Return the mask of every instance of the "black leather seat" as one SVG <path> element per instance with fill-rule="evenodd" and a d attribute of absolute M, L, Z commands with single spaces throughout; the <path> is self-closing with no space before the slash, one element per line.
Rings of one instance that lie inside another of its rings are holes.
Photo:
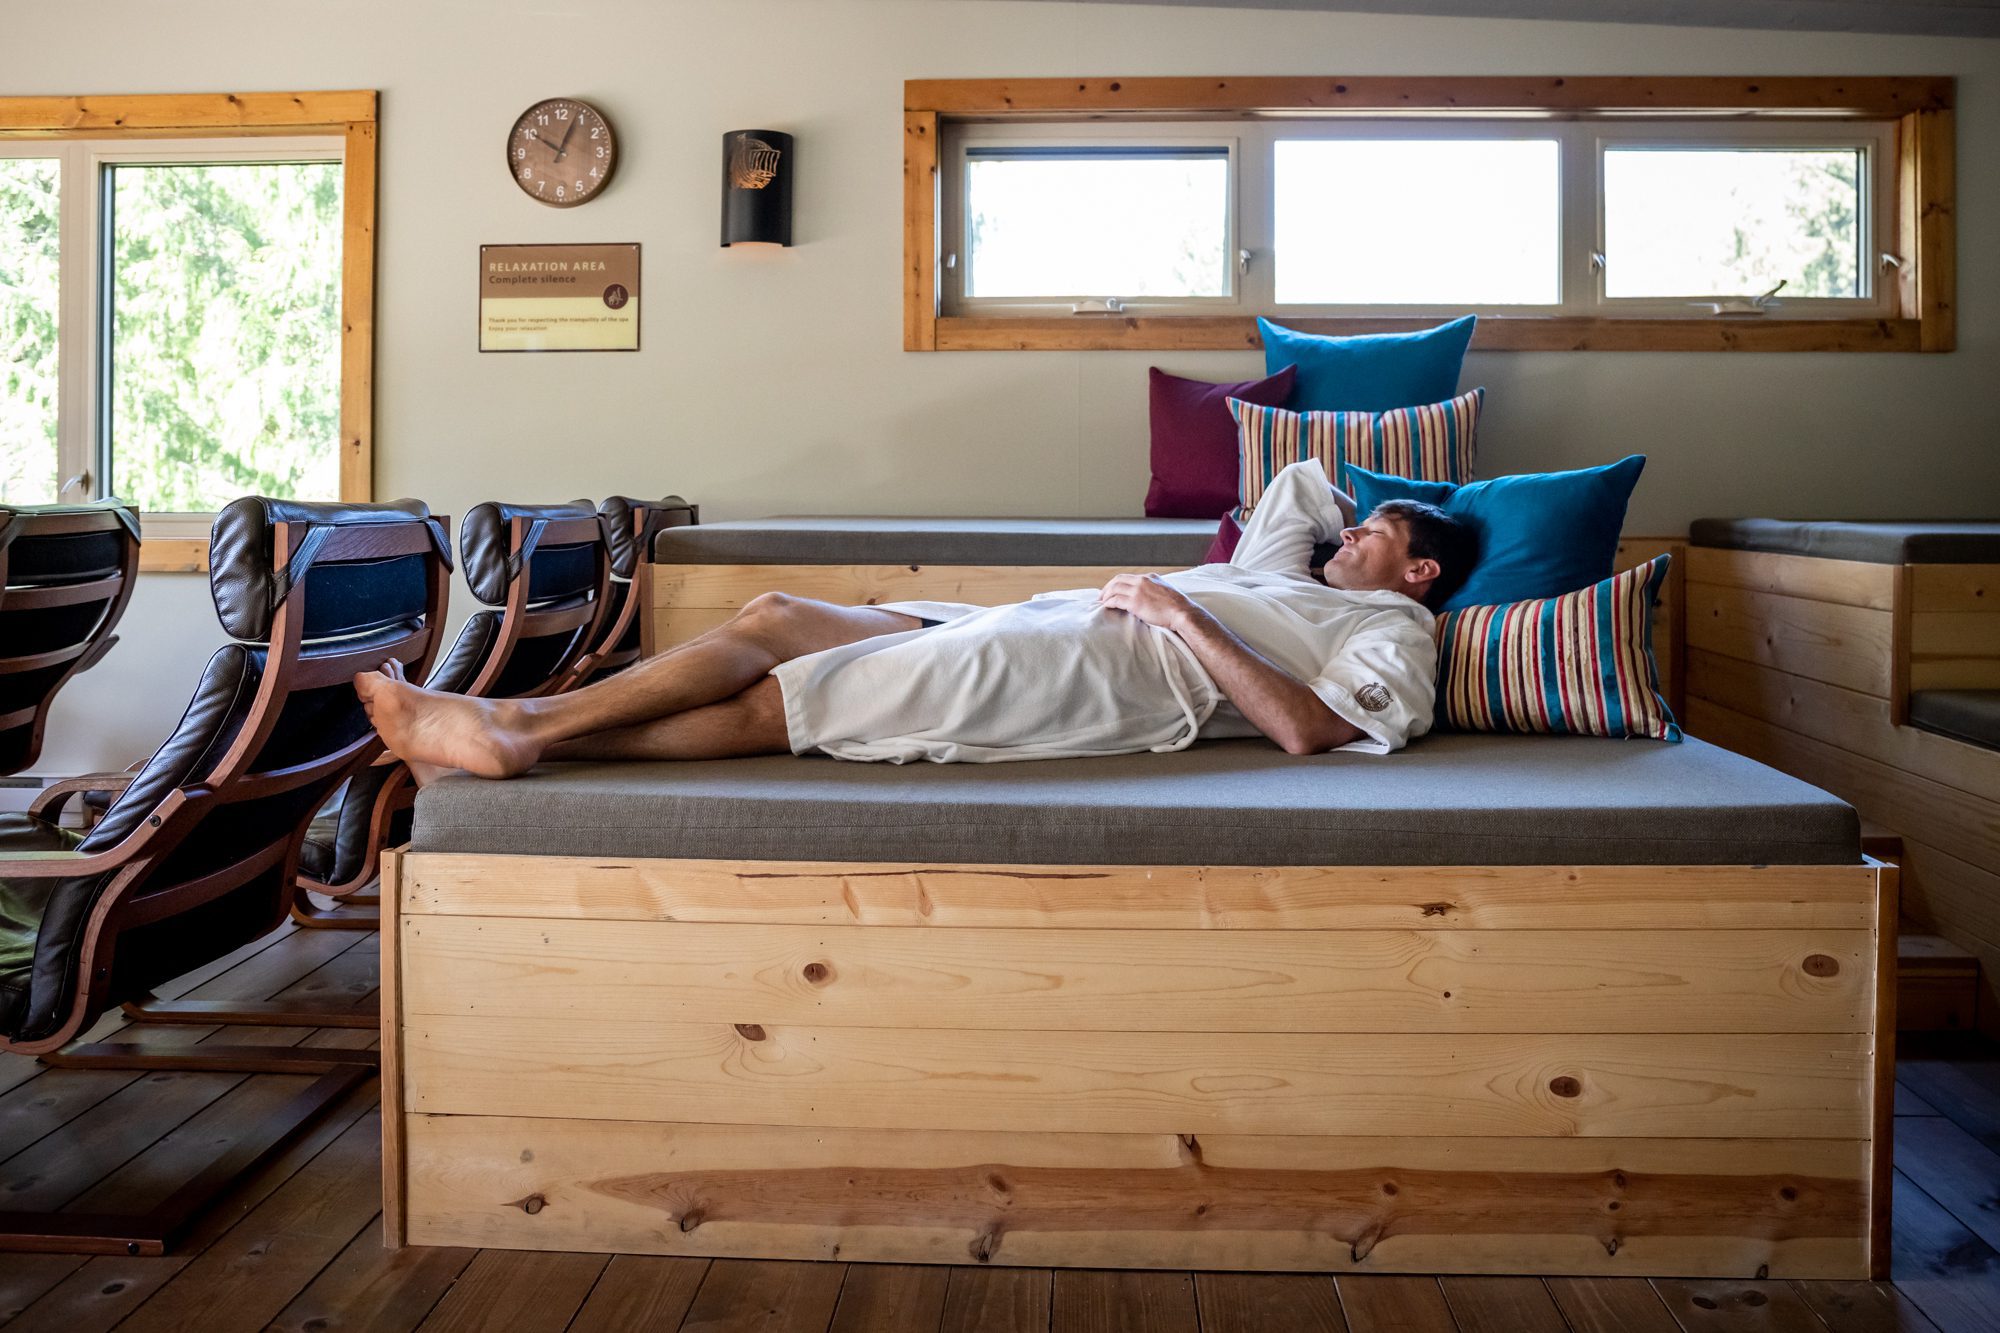
<path fill-rule="evenodd" d="M 598 512 L 604 520 L 612 559 L 608 609 L 597 642 L 575 670 L 574 686 L 615 675 L 638 661 L 642 655 L 644 605 L 639 577 L 642 566 L 649 565 L 655 537 L 664 529 L 699 524 L 699 508 L 674 494 L 655 502 L 617 495 L 600 502 Z"/>
<path fill-rule="evenodd" d="M 140 542 L 138 514 L 120 501 L 112 500 L 94 504 L 0 508 L 0 776 L 24 771 L 39 759 L 49 710 L 65 683 L 103 658 L 117 640 L 114 631 L 130 599 L 135 580 Z"/>
<path fill-rule="evenodd" d="M 473 613 L 424 683 L 431 688 L 483 698 L 521 698 L 556 692 L 570 683 L 607 615 L 613 524 L 586 501 L 554 505 L 481 504 L 466 514 L 460 534 L 461 563 L 470 591 L 483 608 Z M 357 774 L 334 806 L 312 822 L 301 857 L 297 917 L 305 924 L 352 924 L 372 929 L 372 918 L 340 918 L 311 904 L 307 891 L 340 899 L 358 896 L 379 877 L 380 852 L 407 840 L 414 789 L 403 766 L 387 760 Z"/>
<path fill-rule="evenodd" d="M 214 525 L 210 583 L 220 624 L 234 641 L 213 655 L 177 728 L 137 773 L 60 784 L 47 790 L 28 818 L 0 833 L 0 1045 L 34 1055 L 59 1048 L 112 1005 L 142 997 L 154 984 L 212 960 L 274 928 L 289 908 L 298 843 L 310 814 L 354 768 L 371 760 L 380 748 L 351 684 L 352 675 L 394 659 L 420 672 L 434 656 L 447 588 L 449 549 L 442 525 L 416 502 L 371 506 L 293 504 L 250 498 L 228 506 Z M 55 827 L 63 802 L 79 791 L 106 785 L 122 790 L 101 820 L 81 837 Z"/>

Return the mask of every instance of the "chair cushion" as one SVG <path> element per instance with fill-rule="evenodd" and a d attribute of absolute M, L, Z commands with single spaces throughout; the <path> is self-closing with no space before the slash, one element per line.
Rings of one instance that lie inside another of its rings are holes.
<path fill-rule="evenodd" d="M 0 814 L 0 1033 L 26 1041 L 47 1033 L 58 1016 L 54 1013 L 59 998 L 71 994 L 65 973 L 73 964 L 79 927 L 97 889 L 109 876 L 68 879 L 28 879 L 7 876 L 5 857 L 12 854 L 75 851 L 81 835 L 25 814 Z M 41 948 L 45 938 L 52 948 Z"/>
<path fill-rule="evenodd" d="M 655 564 L 787 564 L 927 565 L 1189 567 L 1199 564 L 1215 531 L 1215 519 L 1100 518 L 1070 519 L 844 517 L 781 517 L 670 528 L 660 532 L 653 543 Z"/>
<path fill-rule="evenodd" d="M 274 524 L 278 523 L 320 525 L 410 521 L 413 516 L 429 518 L 429 510 L 421 501 L 403 500 L 385 504 L 304 503 L 251 496 L 232 502 L 217 516 L 210 538 L 210 589 L 222 628 L 234 639 L 261 643 L 268 638 L 274 618 L 299 572 L 275 567 Z M 319 570 L 310 607 L 316 624 L 308 624 L 307 635 L 355 632 L 419 617 L 425 608 L 422 556 L 393 562 L 406 577 L 395 579 L 393 591 L 365 574 L 370 566 L 345 563 Z M 440 553 L 449 565 L 449 549 L 439 522 L 429 524 Z"/>
<path fill-rule="evenodd" d="M 479 611 L 469 616 L 445 654 L 436 663 L 424 683 L 427 688 L 454 693 L 465 693 L 480 672 L 497 640 L 502 618 L 501 612 Z"/>
<path fill-rule="evenodd" d="M 1980 690 L 1928 690 L 1912 692 L 1908 712 L 1911 725 L 1989 749 L 2000 749 L 2000 689 Z"/>
<path fill-rule="evenodd" d="M 702 762 L 547 764 L 512 782 L 446 776 L 418 796 L 413 845 L 418 850 L 580 856 L 954 863 L 1235 865 L 1756 864 L 1850 863 L 1859 859 L 1859 820 L 1844 802 L 1764 765 L 1699 741 L 1657 746 L 1583 737 L 1432 735 L 1390 758 L 1342 753 L 1297 757 L 1259 740 L 1201 743 L 1183 752 L 998 764 L 895 765 L 788 756 Z"/>
<path fill-rule="evenodd" d="M 1869 522 L 1801 521 L 1752 518 L 1724 519 L 1697 519 L 1690 527 L 1692 545 L 1876 563 L 2000 563 L 2000 521 L 1891 521 Z"/>
<path fill-rule="evenodd" d="M 599 503 L 598 510 L 605 520 L 604 531 L 610 551 L 611 572 L 615 579 L 628 580 L 634 577 L 638 564 L 646 558 L 648 539 L 664 527 L 681 526 L 698 522 L 698 508 L 676 495 L 657 501 L 647 501 L 624 496 L 612 496 Z"/>
<path fill-rule="evenodd" d="M 111 848 L 138 830 L 170 791 L 186 784 L 221 757 L 247 717 L 262 675 L 264 652 L 239 644 L 227 644 L 212 656 L 180 722 L 82 842 L 81 849 L 93 852 Z"/>
<path fill-rule="evenodd" d="M 491 502 L 474 506 L 463 519 L 460 538 L 463 572 L 473 596 L 488 607 L 504 604 L 512 580 L 520 571 L 511 548 L 511 521 L 517 517 L 549 519 L 598 518 L 602 526 L 604 521 L 589 501 L 579 500 L 567 504 L 525 505 Z M 536 551 L 531 564 L 530 596 L 534 601 L 579 592 L 594 576 L 594 567 L 579 579 L 562 547 Z"/>

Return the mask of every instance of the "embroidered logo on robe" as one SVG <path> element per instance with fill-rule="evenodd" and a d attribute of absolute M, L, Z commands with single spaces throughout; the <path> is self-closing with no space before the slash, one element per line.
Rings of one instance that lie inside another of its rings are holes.
<path fill-rule="evenodd" d="M 1385 686 L 1377 682 L 1372 682 L 1356 690 L 1356 700 L 1364 709 L 1372 713 L 1380 712 L 1388 708 L 1392 701 L 1392 696 Z"/>

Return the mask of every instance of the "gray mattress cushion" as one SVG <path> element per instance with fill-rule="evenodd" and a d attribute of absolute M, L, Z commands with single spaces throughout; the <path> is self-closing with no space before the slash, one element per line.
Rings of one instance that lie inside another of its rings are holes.
<path fill-rule="evenodd" d="M 1187 567 L 1200 564 L 1216 534 L 1219 520 L 1124 518 L 1058 519 L 841 517 L 791 517 L 715 523 L 662 530 L 655 541 L 654 560 L 660 564 L 1063 565 L 1141 567 Z"/>
<path fill-rule="evenodd" d="M 2000 750 L 2000 689 L 1928 690 L 1912 692 L 1909 701 L 1909 721 L 1914 726 L 1982 747 Z"/>
<path fill-rule="evenodd" d="M 2000 563 L 2000 521 L 1837 522 L 1748 519 L 1697 519 L 1689 529 L 1692 545 L 1886 564 L 1925 563 Z"/>
<path fill-rule="evenodd" d="M 453 776 L 428 786 L 417 801 L 413 845 L 417 850 L 604 857 L 1054 864 L 1366 865 L 1843 863 L 1859 860 L 1859 826 L 1853 809 L 1830 795 L 1739 755 L 1692 740 L 1679 745 L 1581 738 L 1442 735 L 1387 758 L 1352 754 L 1293 757 L 1257 740 L 1205 743 L 1179 753 L 978 765 L 888 765 L 792 756 L 705 762 L 547 765 L 508 783 Z"/>

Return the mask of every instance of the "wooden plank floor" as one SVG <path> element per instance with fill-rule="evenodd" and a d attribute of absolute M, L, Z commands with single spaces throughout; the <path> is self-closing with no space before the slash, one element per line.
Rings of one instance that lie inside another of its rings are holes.
<path fill-rule="evenodd" d="M 203 1218 L 180 1252 L 161 1259 L 0 1254 L 0 1325 L 20 1330 L 295 1330 L 300 1333 L 466 1330 L 683 1330 L 688 1333 L 869 1333 L 1157 1330 L 1161 1333 L 1370 1333 L 1717 1333 L 1745 1331 L 2000 1333 L 2000 1044 L 1957 1038 L 1906 1046 L 1899 1066 L 1894 1283 L 1281 1275 L 936 1268 L 381 1247 L 377 1085 L 365 1084 Z M 0 1056 L 0 1195 L 10 1208 L 124 1210 L 157 1201 L 251 1120 L 304 1084 L 302 1077 L 49 1070 L 19 1056 Z M 309 997 L 328 1005 L 373 1005 L 378 968 L 375 935 L 289 929 L 160 990 L 163 995 L 223 999 Z M 124 1040 L 372 1045 L 367 1030 L 147 1029 Z"/>

